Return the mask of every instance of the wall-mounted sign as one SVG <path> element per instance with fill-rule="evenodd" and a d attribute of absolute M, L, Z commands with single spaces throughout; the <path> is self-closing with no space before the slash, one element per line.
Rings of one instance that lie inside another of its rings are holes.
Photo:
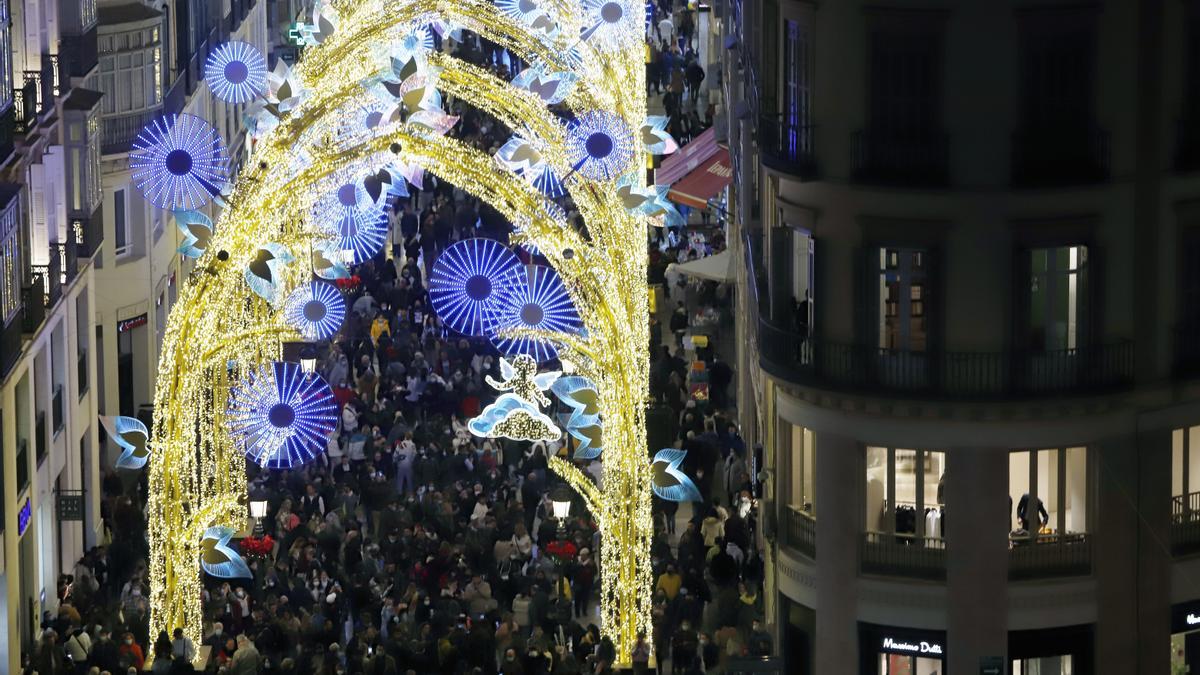
<path fill-rule="evenodd" d="M 118 320 L 117 327 L 118 334 L 146 325 L 148 322 L 148 317 L 147 313 L 143 313 L 140 315 L 119 321 Z"/>
<path fill-rule="evenodd" d="M 880 651 L 888 653 L 915 654 L 930 657 L 941 657 L 943 653 L 943 648 L 941 644 L 935 642 L 897 639 L 886 635 L 881 642 Z"/>
<path fill-rule="evenodd" d="M 65 493 L 61 492 L 56 495 L 57 500 L 56 509 L 59 521 L 67 522 L 70 521 L 80 521 L 84 520 L 84 504 L 82 492 L 74 493 Z"/>
<path fill-rule="evenodd" d="M 1005 675 L 1006 672 L 1004 664 L 1004 658 L 999 656 L 988 656 L 984 657 L 980 657 L 980 675 Z"/>
<path fill-rule="evenodd" d="M 31 519 L 31 502 L 29 497 L 27 497 L 18 513 L 18 537 L 22 536 L 27 529 Z"/>
<path fill-rule="evenodd" d="M 1200 600 L 1195 600 L 1176 604 L 1171 607 L 1171 615 L 1172 633 L 1180 633 L 1200 630 Z"/>

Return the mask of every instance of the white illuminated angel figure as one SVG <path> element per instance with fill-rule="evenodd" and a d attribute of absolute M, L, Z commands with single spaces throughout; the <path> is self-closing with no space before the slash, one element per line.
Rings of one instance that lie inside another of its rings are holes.
<path fill-rule="evenodd" d="M 551 400 L 541 392 L 548 390 L 560 374 L 560 370 L 537 374 L 537 363 L 530 355 L 520 354 L 510 362 L 502 356 L 500 363 L 503 381 L 497 381 L 489 375 L 485 377 L 486 382 L 498 391 L 511 391 L 517 396 L 531 403 L 536 403 L 542 406 L 550 406 Z"/>

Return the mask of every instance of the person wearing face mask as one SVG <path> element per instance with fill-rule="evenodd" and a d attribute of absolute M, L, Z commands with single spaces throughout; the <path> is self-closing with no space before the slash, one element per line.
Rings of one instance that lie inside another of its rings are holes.
<path fill-rule="evenodd" d="M 230 611 L 232 628 L 235 633 L 245 629 L 246 625 L 249 620 L 251 612 L 251 602 L 247 595 L 245 588 L 239 587 L 234 593 L 230 603 Z"/>
<path fill-rule="evenodd" d="M 140 671 L 144 668 L 144 654 L 141 647 L 134 638 L 133 633 L 127 631 L 123 636 L 122 641 L 118 648 L 118 660 L 121 668 L 126 668 L 133 667 Z"/>

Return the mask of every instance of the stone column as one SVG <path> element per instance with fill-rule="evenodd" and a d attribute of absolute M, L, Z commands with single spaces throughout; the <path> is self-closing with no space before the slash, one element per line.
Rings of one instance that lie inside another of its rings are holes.
<path fill-rule="evenodd" d="M 1008 495 L 1008 453 L 1006 449 L 954 450 L 948 453 L 945 477 L 943 535 L 946 539 L 947 557 L 947 638 L 948 673 L 977 673 L 981 657 L 1007 655 Z"/>
<path fill-rule="evenodd" d="M 815 672 L 825 675 L 854 675 L 858 673 L 857 616 L 858 544 L 863 527 L 862 517 L 861 486 L 864 481 L 862 450 L 853 439 L 819 432 L 815 435 L 816 455 L 816 548 L 817 578 L 816 649 Z"/>

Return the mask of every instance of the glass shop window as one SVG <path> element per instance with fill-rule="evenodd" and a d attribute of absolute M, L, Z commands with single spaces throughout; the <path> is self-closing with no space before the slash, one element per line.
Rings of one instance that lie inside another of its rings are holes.
<path fill-rule="evenodd" d="M 937 451 L 904 449 L 870 446 L 866 450 L 866 531 L 918 538 L 939 538 L 943 537 L 942 522 L 944 499 L 946 453 Z"/>
<path fill-rule="evenodd" d="M 1045 449 L 1033 451 L 1015 451 L 1010 453 L 1010 471 L 1009 488 L 1010 538 L 1016 541 L 1054 538 L 1058 536 L 1087 532 L 1088 516 L 1088 488 L 1087 449 L 1082 446 L 1062 449 Z"/>

